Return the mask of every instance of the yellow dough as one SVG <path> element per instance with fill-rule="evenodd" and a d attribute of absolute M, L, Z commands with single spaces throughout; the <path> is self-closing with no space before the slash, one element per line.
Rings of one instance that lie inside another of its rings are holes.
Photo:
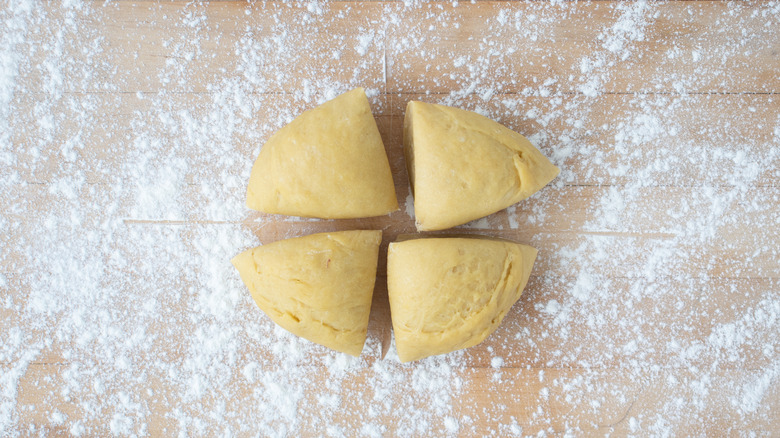
<path fill-rule="evenodd" d="M 390 168 L 382 141 L 363 88 L 357 88 L 303 113 L 272 136 L 262 148 L 253 166 L 247 191 L 247 206 L 252 209 L 268 213 L 324 218 L 354 218 L 384 215 L 399 209 Z"/>
<path fill-rule="evenodd" d="M 399 357 L 402 362 L 414 361 L 428 356 L 441 354 L 477 345 L 496 329 L 511 307 L 519 298 L 528 281 L 537 252 L 533 247 L 507 241 L 487 238 L 458 237 L 454 238 L 424 238 L 391 243 L 388 250 L 387 280 L 392 322 Z"/>
<path fill-rule="evenodd" d="M 453 227 L 496 212 L 530 196 L 559 175 L 559 169 L 555 166 L 523 136 L 490 119 L 473 112 L 440 105 L 412 101 L 408 103 L 404 123 L 404 150 L 413 193 L 417 230 L 438 230 Z"/>
<path fill-rule="evenodd" d="M 231 260 L 258 306 L 276 323 L 294 334 L 314 342 L 354 356 L 359 356 L 365 342 L 375 280 L 379 248 L 382 231 L 360 230 L 316 234 L 274 242 L 245 251 Z"/>

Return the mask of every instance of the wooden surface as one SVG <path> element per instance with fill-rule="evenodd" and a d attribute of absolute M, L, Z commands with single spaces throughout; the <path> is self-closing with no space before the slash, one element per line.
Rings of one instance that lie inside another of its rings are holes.
<path fill-rule="evenodd" d="M 700 1 L 640 4 L 598 1 L 584 3 L 500 2 L 405 4 L 399 2 L 211 3 L 95 2 L 72 4 L 2 2 L 2 97 L 0 311 L 1 435 L 182 435 L 396 436 L 626 435 L 777 436 L 780 432 L 780 186 L 780 8 L 776 3 Z M 382 254 L 398 234 L 415 232 L 400 139 L 405 103 L 417 99 L 477 110 L 530 137 L 563 173 L 535 197 L 457 230 L 513 239 L 541 250 L 528 287 L 497 332 L 474 349 L 402 366 L 393 352 L 385 283 L 385 255 L 381 255 L 367 348 L 357 362 L 282 333 L 254 305 L 226 260 L 247 247 L 318 231 L 363 228 L 384 230 Z M 265 138 L 303 110 L 357 85 L 367 88 L 390 161 L 402 210 L 385 217 L 330 222 L 268 215 L 247 211 L 242 202 L 251 164 Z"/>

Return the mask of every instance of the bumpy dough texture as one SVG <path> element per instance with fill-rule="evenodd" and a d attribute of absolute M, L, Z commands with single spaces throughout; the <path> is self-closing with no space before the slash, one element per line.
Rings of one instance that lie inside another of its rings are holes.
<path fill-rule="evenodd" d="M 316 234 L 274 242 L 245 251 L 231 260 L 258 306 L 276 323 L 294 334 L 314 342 L 354 356 L 359 356 L 365 342 L 375 280 L 381 231 L 359 230 Z"/>
<path fill-rule="evenodd" d="M 511 307 L 519 298 L 528 280 L 537 252 L 533 247 L 501 240 L 463 237 L 459 238 L 427 238 L 391 243 L 388 252 L 387 280 L 392 322 L 400 361 L 406 362 L 474 346 L 482 341 L 497 328 Z"/>
<path fill-rule="evenodd" d="M 404 151 L 413 192 L 417 230 L 438 230 L 453 227 L 496 212 L 530 196 L 559 175 L 559 169 L 555 166 L 523 136 L 477 113 L 440 105 L 412 101 L 408 103 L 404 123 Z"/>
<path fill-rule="evenodd" d="M 303 113 L 272 136 L 262 148 L 253 166 L 247 192 L 247 206 L 252 209 L 268 213 L 324 218 L 351 218 L 381 216 L 398 209 L 395 190 L 387 156 L 364 90 L 358 88 Z"/>

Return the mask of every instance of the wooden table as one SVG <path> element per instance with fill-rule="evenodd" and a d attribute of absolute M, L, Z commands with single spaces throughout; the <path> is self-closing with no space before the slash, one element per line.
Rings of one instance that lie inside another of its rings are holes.
<path fill-rule="evenodd" d="M 780 187 L 780 5 L 776 2 L 675 1 L 659 3 L 480 2 L 472 3 L 330 2 L 280 3 L 26 2 L 4 1 L 0 7 L 0 219 L 0 435 L 385 436 L 641 435 L 780 435 Z M 405 103 L 414 98 L 479 111 L 526 135 L 563 170 L 559 178 L 532 198 L 456 231 L 510 238 L 541 250 L 530 283 L 498 331 L 476 348 L 401 366 L 392 346 L 382 254 L 366 348 L 360 360 L 352 360 L 278 330 L 255 306 L 227 259 L 251 246 L 323 230 L 366 228 L 385 230 L 383 248 L 399 234 L 414 232 L 410 195 L 400 146 Z M 402 210 L 383 218 L 325 221 L 262 215 L 242 205 L 250 167 L 265 138 L 302 111 L 357 85 L 367 89 L 391 164 Z"/>

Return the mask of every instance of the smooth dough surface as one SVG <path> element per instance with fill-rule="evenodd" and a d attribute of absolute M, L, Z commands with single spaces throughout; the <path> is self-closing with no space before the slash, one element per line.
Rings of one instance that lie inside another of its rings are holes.
<path fill-rule="evenodd" d="M 303 113 L 272 136 L 262 148 L 253 166 L 247 191 L 247 206 L 252 209 L 268 213 L 324 218 L 355 218 L 385 215 L 399 208 L 387 156 L 364 89 L 357 88 Z"/>
<path fill-rule="evenodd" d="M 438 230 L 453 227 L 496 212 L 532 195 L 556 177 L 560 170 L 523 136 L 490 119 L 473 112 L 441 105 L 409 101 L 404 121 L 404 149 L 409 176 L 414 196 L 415 219 L 418 230 Z"/>
<path fill-rule="evenodd" d="M 424 238 L 391 243 L 388 250 L 387 280 L 392 322 L 398 355 L 402 363 L 473 346 L 481 342 L 496 329 L 511 307 L 519 298 L 528 280 L 537 252 L 533 247 L 502 240 L 486 238 L 459 237 L 455 238 Z"/>
<path fill-rule="evenodd" d="M 360 230 L 316 234 L 274 242 L 245 251 L 231 260 L 258 306 L 277 324 L 296 335 L 325 346 L 355 356 L 359 356 L 365 342 L 375 280 L 379 248 L 382 231 Z"/>

